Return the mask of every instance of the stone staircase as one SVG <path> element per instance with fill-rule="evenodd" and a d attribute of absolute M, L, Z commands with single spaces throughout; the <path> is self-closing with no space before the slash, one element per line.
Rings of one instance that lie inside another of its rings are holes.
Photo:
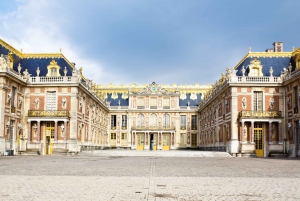
<path fill-rule="evenodd" d="M 284 158 L 288 157 L 288 153 L 278 152 L 272 152 L 274 153 L 269 153 L 269 157 Z"/>
<path fill-rule="evenodd" d="M 28 149 L 25 151 L 20 151 L 18 152 L 20 156 L 21 155 L 40 155 L 40 151 L 37 149 Z"/>

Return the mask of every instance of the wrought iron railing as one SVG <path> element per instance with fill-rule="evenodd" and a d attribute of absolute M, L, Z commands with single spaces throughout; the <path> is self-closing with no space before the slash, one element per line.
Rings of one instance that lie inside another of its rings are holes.
<path fill-rule="evenodd" d="M 278 118 L 282 117 L 281 115 L 281 111 L 240 111 L 239 114 L 239 118 Z"/>
<path fill-rule="evenodd" d="M 67 110 L 29 110 L 28 113 L 28 117 L 69 117 L 69 111 Z"/>

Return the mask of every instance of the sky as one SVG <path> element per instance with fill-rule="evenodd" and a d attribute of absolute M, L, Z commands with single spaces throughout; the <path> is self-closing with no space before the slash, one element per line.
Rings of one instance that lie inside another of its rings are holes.
<path fill-rule="evenodd" d="M 272 47 L 273 42 L 283 42 L 283 51 L 291 51 L 293 46 L 296 48 L 300 47 L 299 33 L 300 9 L 300 0 L 294 0 L 285 1 L 279 0 L 253 0 L 249 1 L 231 0 L 112 0 L 40 0 L 0 0 L 0 38 L 19 50 L 22 49 L 24 53 L 50 53 L 59 52 L 60 48 L 69 61 L 75 62 L 77 68 L 83 67 L 83 75 L 98 84 L 107 85 L 111 83 L 115 85 L 124 84 L 149 84 L 153 82 L 160 84 L 184 84 L 193 85 L 197 83 L 201 85 L 211 84 L 221 77 L 221 73 L 225 71 L 226 67 L 233 68 L 247 53 L 250 46 L 253 52 L 262 52 Z"/>

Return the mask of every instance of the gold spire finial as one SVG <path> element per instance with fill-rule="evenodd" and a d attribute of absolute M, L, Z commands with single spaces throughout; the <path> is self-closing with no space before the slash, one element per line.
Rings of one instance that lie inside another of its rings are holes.
<path fill-rule="evenodd" d="M 295 49 L 293 45 L 292 50 L 293 52 Z"/>
<path fill-rule="evenodd" d="M 62 49 L 61 48 L 59 49 L 60 53 L 62 53 Z"/>
<path fill-rule="evenodd" d="M 249 47 L 248 50 L 248 52 L 251 52 L 251 47 Z"/>

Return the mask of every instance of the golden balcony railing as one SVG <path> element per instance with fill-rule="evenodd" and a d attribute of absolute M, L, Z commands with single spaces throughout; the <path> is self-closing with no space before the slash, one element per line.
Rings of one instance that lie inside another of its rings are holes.
<path fill-rule="evenodd" d="M 168 131 L 175 130 L 175 126 L 171 126 L 167 127 L 162 126 L 158 127 L 160 126 L 153 126 L 145 127 L 147 126 L 137 127 L 133 126 L 132 125 L 131 130 L 140 131 L 159 131 L 157 130 Z"/>
<path fill-rule="evenodd" d="M 69 117 L 69 111 L 67 110 L 29 110 L 28 113 L 28 117 Z"/>
<path fill-rule="evenodd" d="M 239 118 L 279 118 L 283 117 L 281 115 L 281 111 L 240 111 L 239 114 Z"/>

